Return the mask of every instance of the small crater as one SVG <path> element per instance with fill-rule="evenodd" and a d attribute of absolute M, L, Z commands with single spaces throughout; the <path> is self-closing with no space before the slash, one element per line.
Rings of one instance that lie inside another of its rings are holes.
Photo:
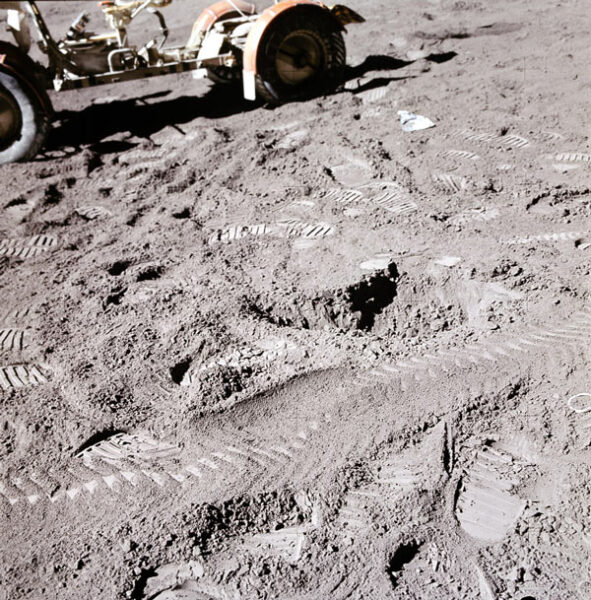
<path fill-rule="evenodd" d="M 179 211 L 177 211 L 172 213 L 173 218 L 180 219 L 185 219 L 190 218 L 191 214 L 190 207 L 186 207 Z"/>
<path fill-rule="evenodd" d="M 136 277 L 136 282 L 151 281 L 156 280 L 160 278 L 163 272 L 163 267 L 156 265 L 151 265 L 141 269 L 138 273 Z"/>
<path fill-rule="evenodd" d="M 172 379 L 175 384 L 180 385 L 185 375 L 189 369 L 191 365 L 192 361 L 191 359 L 186 359 L 170 368 L 170 374 Z"/>
<path fill-rule="evenodd" d="M 392 262 L 387 270 L 377 275 L 372 276 L 358 284 L 349 288 L 349 296 L 351 303 L 351 310 L 360 314 L 359 329 L 367 330 L 371 330 L 374 325 L 376 315 L 380 314 L 384 308 L 391 304 L 396 294 L 398 274 L 395 266 Z"/>
<path fill-rule="evenodd" d="M 122 260 L 114 263 L 107 269 L 109 275 L 115 276 L 119 276 L 126 271 L 131 264 L 131 262 L 127 260 Z"/>
<path fill-rule="evenodd" d="M 401 544 L 390 558 L 388 562 L 388 566 L 386 570 L 390 578 L 393 588 L 396 588 L 398 580 L 403 570 L 407 564 L 411 563 L 418 553 L 420 549 L 421 545 L 414 541 L 405 544 Z"/>
<path fill-rule="evenodd" d="M 130 215 L 127 220 L 125 224 L 131 227 L 134 227 L 139 219 L 142 215 L 142 211 L 136 211 L 136 212 Z"/>
<path fill-rule="evenodd" d="M 126 288 L 118 289 L 112 290 L 110 294 L 106 297 L 103 304 L 105 309 L 111 304 L 115 305 L 119 305 L 125 294 Z"/>
<path fill-rule="evenodd" d="M 53 184 L 49 184 L 45 189 L 42 202 L 45 205 L 57 204 L 62 199 L 63 195 L 61 191 Z"/>
<path fill-rule="evenodd" d="M 24 196 L 20 196 L 16 198 L 15 198 L 7 203 L 4 208 L 9 208 L 17 206 L 25 205 L 27 202 L 26 198 L 22 197 Z"/>
<path fill-rule="evenodd" d="M 359 330 L 368 331 L 372 330 L 377 315 L 393 302 L 397 292 L 398 273 L 395 264 L 391 263 L 384 271 L 367 276 L 359 282 L 345 288 L 334 290 L 328 290 L 314 297 L 302 297 L 292 298 L 291 303 L 259 298 L 249 304 L 249 309 L 260 317 L 280 326 L 293 326 L 308 329 L 319 329 L 329 326 L 347 330 Z"/>

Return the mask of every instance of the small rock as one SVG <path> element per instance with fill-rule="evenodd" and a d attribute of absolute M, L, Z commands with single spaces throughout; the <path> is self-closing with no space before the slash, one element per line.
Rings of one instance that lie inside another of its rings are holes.
<path fill-rule="evenodd" d="M 521 274 L 522 273 L 522 269 L 518 266 L 514 266 L 509 270 L 509 274 L 512 276 L 517 276 Z"/>
<path fill-rule="evenodd" d="M 444 256 L 434 260 L 435 264 L 447 267 L 453 267 L 460 263 L 462 259 L 460 257 L 448 256 Z"/>
<path fill-rule="evenodd" d="M 406 55 L 408 59 L 409 60 L 413 61 L 418 60 L 425 58 L 429 55 L 429 51 L 425 50 L 426 49 L 423 49 L 419 50 L 409 50 Z"/>

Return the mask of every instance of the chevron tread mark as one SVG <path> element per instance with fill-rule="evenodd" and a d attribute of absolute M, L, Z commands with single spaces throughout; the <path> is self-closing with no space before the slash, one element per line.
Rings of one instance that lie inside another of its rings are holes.
<path fill-rule="evenodd" d="M 3 313 L 0 313 L 0 323 L 10 324 L 12 325 L 21 323 L 29 317 L 35 315 L 37 311 L 36 307 L 28 305 L 24 305 L 16 308 L 10 309 Z"/>
<path fill-rule="evenodd" d="M 376 205 L 385 210 L 397 214 L 408 214 L 414 212 L 418 209 L 418 205 L 413 201 L 407 198 L 403 198 L 398 192 L 384 192 L 383 194 L 372 200 Z"/>
<path fill-rule="evenodd" d="M 591 332 L 591 312 L 582 311 L 560 325 L 553 325 L 549 327 L 539 327 L 533 326 L 521 333 L 516 333 L 513 337 L 500 339 L 496 342 L 486 341 L 451 350 L 441 350 L 403 359 L 392 363 L 382 363 L 370 369 L 361 371 L 357 374 L 355 385 L 362 387 L 395 379 L 403 380 L 409 378 L 420 380 L 424 378 L 435 378 L 442 372 L 449 372 L 457 368 L 468 369 L 480 366 L 489 366 L 494 363 L 512 361 L 535 348 L 544 349 L 554 347 L 558 344 L 567 345 L 586 343 Z"/>
<path fill-rule="evenodd" d="M 464 150 L 460 150 L 450 149 L 443 152 L 443 156 L 447 158 L 465 160 L 472 160 L 470 161 L 480 160 L 481 157 L 476 153 Z"/>
<path fill-rule="evenodd" d="M 37 256 L 57 247 L 57 238 L 49 235 L 37 235 L 30 238 L 16 238 L 0 239 L 0 256 L 23 258 L 27 258 Z"/>
<path fill-rule="evenodd" d="M 41 366 L 33 364 L 24 365 L 24 364 L 18 365 L 9 365 L 0 367 L 0 389 L 7 391 L 40 385 L 48 382 L 49 376 Z"/>
<path fill-rule="evenodd" d="M 306 448 L 312 434 L 319 429 L 318 421 L 310 421 L 286 440 L 280 438 L 279 443 L 260 440 L 252 441 L 241 440 L 234 435 L 227 437 L 233 440 L 233 444 L 224 444 L 206 454 L 190 460 L 182 456 L 176 446 L 158 441 L 145 434 L 116 434 L 80 452 L 69 470 L 70 480 L 56 481 L 51 475 L 35 473 L 15 479 L 0 479 L 0 496 L 11 506 L 20 501 L 32 506 L 45 501 L 49 502 L 90 500 L 96 502 L 101 494 L 134 493 L 153 487 L 160 489 L 170 489 L 198 482 L 205 483 L 209 477 L 224 473 L 240 476 L 246 462 L 256 470 L 282 469 Z"/>
<path fill-rule="evenodd" d="M 324 192 L 323 199 L 346 205 L 356 202 L 361 202 L 366 200 L 362 193 L 353 189 L 347 189 L 331 188 Z"/>
<path fill-rule="evenodd" d="M 461 177 L 447 173 L 436 173 L 432 175 L 433 181 L 445 191 L 452 193 L 458 193 L 466 189 L 468 185 L 466 178 Z"/>
<path fill-rule="evenodd" d="M 587 163 L 591 162 L 591 154 L 586 153 L 574 152 L 564 152 L 548 155 L 547 159 L 559 162 L 582 162 Z"/>
<path fill-rule="evenodd" d="M 460 130 L 451 135 L 454 138 L 460 138 L 469 142 L 480 144 L 497 144 L 506 147 L 518 148 L 519 149 L 530 147 L 530 141 L 521 136 L 514 134 L 501 135 L 494 133 L 476 133 L 469 130 Z"/>
<path fill-rule="evenodd" d="M 210 236 L 208 244 L 213 245 L 217 243 L 230 242 L 249 237 L 257 237 L 268 236 L 280 238 L 292 238 L 319 239 L 335 234 L 335 227 L 327 223 L 321 222 L 313 224 L 294 220 L 286 220 L 270 225 L 266 224 L 250 225 L 234 225 L 217 231 Z"/>
<path fill-rule="evenodd" d="M 95 464 L 105 463 L 112 466 L 119 466 L 140 467 L 160 461 L 165 462 L 179 455 L 180 450 L 173 445 L 158 441 L 143 433 L 131 435 L 123 433 L 118 433 L 81 451 L 78 456 L 86 467 L 92 468 Z"/>
<path fill-rule="evenodd" d="M 8 238 L 0 239 L 0 248 L 21 246 L 40 247 L 45 247 L 47 248 L 57 246 L 57 239 L 55 236 L 40 234 L 27 238 Z"/>
<path fill-rule="evenodd" d="M 315 224 L 310 224 L 295 220 L 286 220 L 277 223 L 277 231 L 278 237 L 285 237 L 289 238 L 293 237 L 314 239 L 325 237 L 334 233 L 334 228 L 330 225 L 322 222 Z"/>
<path fill-rule="evenodd" d="M 0 351 L 21 351 L 24 347 L 24 339 L 25 333 L 23 330 L 15 329 L 0 329 Z"/>
<path fill-rule="evenodd" d="M 259 224 L 255 225 L 232 225 L 220 230 L 216 232 L 210 237 L 209 244 L 233 242 L 248 237 L 258 237 L 272 234 L 271 226 L 264 224 Z"/>
<path fill-rule="evenodd" d="M 47 252 L 48 248 L 36 247 L 20 247 L 0 247 L 0 256 L 12 257 L 24 259 L 38 256 Z"/>

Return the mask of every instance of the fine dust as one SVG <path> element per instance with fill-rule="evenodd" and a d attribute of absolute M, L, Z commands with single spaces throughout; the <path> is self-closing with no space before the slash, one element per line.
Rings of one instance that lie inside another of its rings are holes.
<path fill-rule="evenodd" d="M 433 0 L 421 2 L 350 0 L 367 23 L 349 27 L 347 83 L 331 95 L 272 108 L 243 100 L 239 89 L 179 75 L 52 95 L 57 117 L 46 148 L 36 161 L 0 166 L 0 599 L 240 600 L 244 599 L 589 600 L 591 596 L 591 387 L 589 372 L 591 226 L 588 2 Z M 206 1 L 178 0 L 163 10 L 175 38 L 185 39 Z M 51 29 L 62 35 L 84 2 L 46 2 L 42 7 Z M 405 134 L 400 128 L 399 109 L 426 116 L 437 126 Z M 149 36 L 148 21 L 139 24 L 138 35 Z"/>

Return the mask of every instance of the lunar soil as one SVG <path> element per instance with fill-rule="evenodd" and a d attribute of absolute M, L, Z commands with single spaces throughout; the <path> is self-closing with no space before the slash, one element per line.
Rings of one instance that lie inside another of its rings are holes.
<path fill-rule="evenodd" d="M 346 84 L 335 94 L 273 108 L 243 100 L 239 89 L 181 75 L 51 95 L 57 116 L 45 151 L 32 162 L 0 166 L 0 599 L 238 600 L 263 599 L 591 600 L 591 382 L 589 377 L 591 220 L 589 20 L 587 1 L 349 0 L 367 23 L 348 27 Z M 184 40 L 206 1 L 177 0 L 163 11 L 176 38 Z M 42 2 L 51 30 L 62 35 L 85 2 Z M 427 116 L 436 127 L 414 132 L 401 131 L 399 109 Z M 141 21 L 135 34 L 149 38 L 149 22 Z"/>

